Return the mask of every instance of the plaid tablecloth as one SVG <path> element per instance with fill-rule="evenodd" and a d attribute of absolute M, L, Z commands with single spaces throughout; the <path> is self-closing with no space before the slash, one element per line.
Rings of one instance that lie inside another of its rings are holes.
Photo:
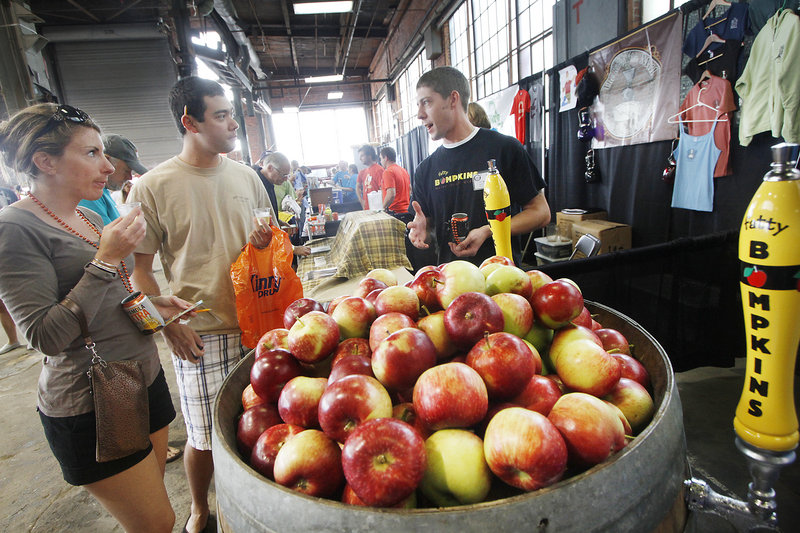
<path fill-rule="evenodd" d="M 335 237 L 329 238 L 315 239 L 306 244 L 312 247 L 330 245 L 330 251 L 312 254 L 306 257 L 299 258 L 297 272 L 301 279 L 305 292 L 309 293 L 321 282 L 332 277 L 352 279 L 363 275 L 375 268 L 393 269 L 397 267 L 412 268 L 405 252 L 405 224 L 383 212 L 359 211 L 346 214 Z M 309 273 L 326 269 L 336 269 L 334 275 L 310 280 Z"/>

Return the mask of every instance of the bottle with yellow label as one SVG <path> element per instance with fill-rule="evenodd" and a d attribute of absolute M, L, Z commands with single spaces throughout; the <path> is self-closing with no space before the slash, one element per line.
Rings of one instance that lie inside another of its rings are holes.
<path fill-rule="evenodd" d="M 783 143 L 772 147 L 773 159 L 772 170 L 766 174 L 745 213 L 739 238 L 740 284 L 746 332 L 747 354 L 745 382 L 734 420 L 734 429 L 739 438 L 756 448 L 785 453 L 798 445 L 798 421 L 794 404 L 794 378 L 795 360 L 800 339 L 800 171 L 793 168 L 798 156 L 798 144 Z"/>
<path fill-rule="evenodd" d="M 489 173 L 484 187 L 483 194 L 486 215 L 491 229 L 497 255 L 504 256 L 513 260 L 510 235 L 510 222 L 511 214 L 509 193 L 505 182 L 497 170 L 494 159 L 488 161 Z"/>

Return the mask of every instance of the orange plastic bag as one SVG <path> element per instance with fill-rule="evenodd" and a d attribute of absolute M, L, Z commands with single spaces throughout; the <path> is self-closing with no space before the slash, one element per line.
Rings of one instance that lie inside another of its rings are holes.
<path fill-rule="evenodd" d="M 303 288 L 300 279 L 292 268 L 293 248 L 287 233 L 272 225 L 273 237 L 269 246 L 263 249 L 258 249 L 248 243 L 231 267 L 231 277 L 235 292 L 237 316 L 242 335 L 241 343 L 245 346 L 254 348 L 263 334 L 273 329 L 283 327 L 283 315 L 288 305 L 303 296 Z"/>

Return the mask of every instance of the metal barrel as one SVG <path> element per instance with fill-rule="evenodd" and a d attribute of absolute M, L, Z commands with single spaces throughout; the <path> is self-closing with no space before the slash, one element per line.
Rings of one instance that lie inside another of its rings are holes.
<path fill-rule="evenodd" d="M 217 505 L 222 530 L 239 533 L 261 531 L 290 532 L 412 532 L 425 531 L 466 533 L 491 531 L 592 532 L 618 532 L 683 531 L 687 511 L 683 499 L 683 482 L 688 476 L 682 409 L 672 369 L 664 349 L 645 329 L 621 313 L 596 303 L 587 302 L 587 307 L 603 326 L 620 330 L 634 347 L 635 353 L 650 373 L 656 410 L 653 420 L 631 443 L 609 460 L 586 471 L 538 491 L 472 505 L 440 509 L 380 509 L 347 505 L 339 502 L 305 496 L 271 482 L 250 468 L 239 456 L 236 446 L 236 421 L 241 411 L 241 393 L 248 383 L 254 355 L 242 360 L 226 379 L 216 400 L 213 425 L 213 451 Z"/>

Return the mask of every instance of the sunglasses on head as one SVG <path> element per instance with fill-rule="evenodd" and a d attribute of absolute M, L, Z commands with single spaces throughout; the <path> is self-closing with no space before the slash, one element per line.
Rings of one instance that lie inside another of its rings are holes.
<path fill-rule="evenodd" d="M 90 118 L 85 112 L 75 107 L 64 104 L 58 106 L 56 110 L 49 119 L 45 127 L 40 131 L 39 136 L 44 135 L 50 131 L 59 124 L 69 121 L 76 124 L 82 124 L 88 121 Z"/>

